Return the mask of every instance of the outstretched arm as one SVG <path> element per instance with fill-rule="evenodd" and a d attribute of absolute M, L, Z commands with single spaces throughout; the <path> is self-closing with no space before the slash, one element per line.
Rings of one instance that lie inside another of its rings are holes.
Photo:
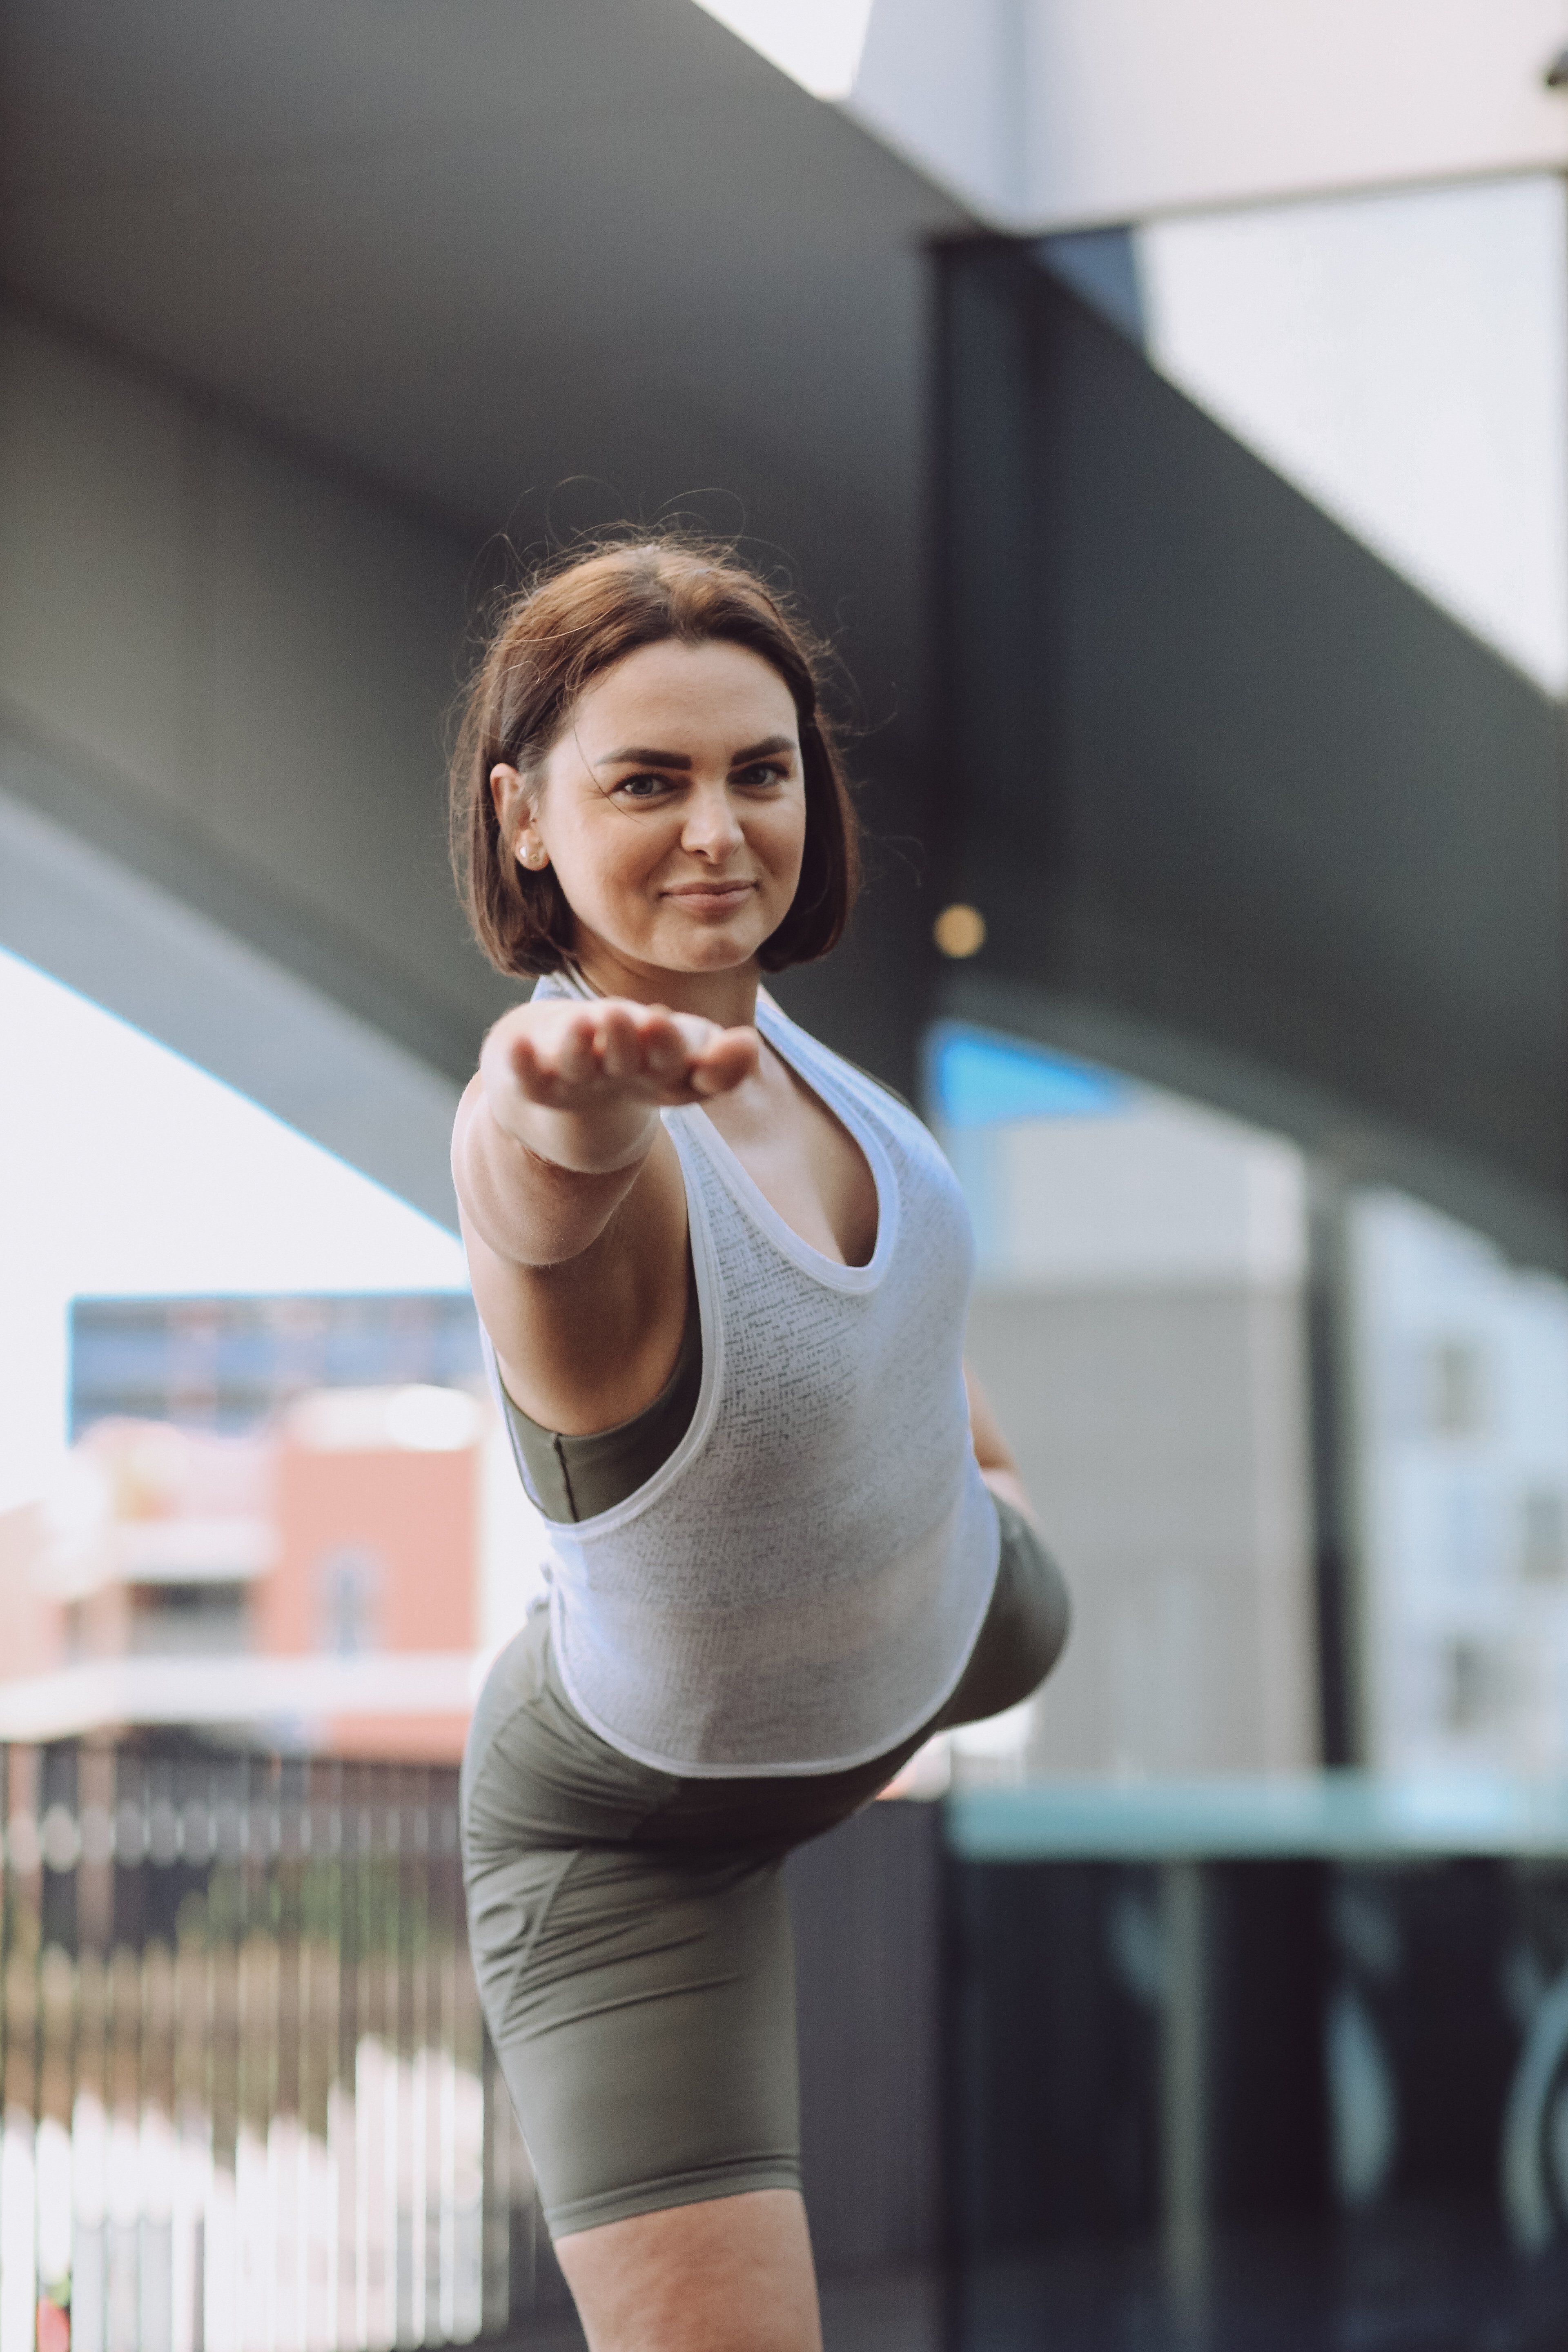
<path fill-rule="evenodd" d="M 756 1067 L 758 1046 L 754 1030 L 721 1030 L 714 1023 L 622 999 L 588 1004 L 555 1000 L 520 1007 L 497 1023 L 485 1040 L 479 1071 L 460 1106 L 453 1143 L 454 1178 L 465 1220 L 496 1254 L 521 1265 L 545 1266 L 577 1256 L 596 1239 L 636 1182 L 660 1131 L 659 1108 L 710 1099 L 730 1090 Z"/>
<path fill-rule="evenodd" d="M 678 1353 L 686 1304 L 686 1204 L 679 1168 L 658 1116 L 662 1106 L 710 1100 L 738 1084 L 757 1066 L 756 1034 L 625 1000 L 552 1001 L 509 1013 L 490 1032 L 455 1124 L 453 1170 L 476 1304 L 498 1354 L 508 1391 L 526 1412 L 550 1428 L 578 1433 L 614 1425 L 657 1396 Z"/>

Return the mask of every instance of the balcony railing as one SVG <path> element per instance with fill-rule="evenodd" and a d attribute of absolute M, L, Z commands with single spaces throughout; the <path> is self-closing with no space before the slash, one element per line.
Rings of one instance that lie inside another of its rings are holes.
<path fill-rule="evenodd" d="M 83 1746 L 0 1748 L 3 2136 L 0 2139 L 0 2352 L 316 2352 L 467 2341 L 511 2328 L 534 2302 L 535 2221 L 531 2170 L 485 2034 L 465 1939 L 455 1770 Z"/>

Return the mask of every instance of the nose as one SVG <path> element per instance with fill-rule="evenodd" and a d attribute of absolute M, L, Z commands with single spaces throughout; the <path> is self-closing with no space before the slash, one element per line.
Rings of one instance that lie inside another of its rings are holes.
<path fill-rule="evenodd" d="M 697 786 L 689 797 L 681 837 L 683 848 L 712 863 L 721 863 L 741 845 L 744 836 L 724 782 L 717 781 Z"/>

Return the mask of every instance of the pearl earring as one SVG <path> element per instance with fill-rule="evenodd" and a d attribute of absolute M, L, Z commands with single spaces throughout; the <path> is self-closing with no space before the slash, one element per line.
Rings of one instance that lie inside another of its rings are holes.
<path fill-rule="evenodd" d="M 547 853 L 542 848 L 520 848 L 520 855 L 523 863 L 531 869 L 537 869 L 547 863 Z"/>

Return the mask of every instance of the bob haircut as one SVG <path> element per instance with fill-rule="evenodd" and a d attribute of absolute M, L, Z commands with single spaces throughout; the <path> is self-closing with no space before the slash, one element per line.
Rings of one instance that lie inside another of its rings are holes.
<path fill-rule="evenodd" d="M 501 840 L 489 780 L 493 767 L 504 763 L 534 780 L 590 681 L 635 650 L 661 641 L 733 643 L 763 657 L 784 680 L 795 707 L 803 763 L 806 821 L 802 873 L 792 905 L 758 955 L 770 973 L 826 955 L 842 935 L 859 885 L 858 827 L 830 722 L 820 708 L 823 650 L 776 593 L 726 551 L 681 539 L 598 545 L 547 571 L 509 604 L 464 698 L 450 772 L 450 822 L 454 866 L 470 926 L 489 961 L 504 973 L 539 975 L 558 971 L 574 954 L 574 918 L 552 867 L 535 872 L 521 867 Z"/>

